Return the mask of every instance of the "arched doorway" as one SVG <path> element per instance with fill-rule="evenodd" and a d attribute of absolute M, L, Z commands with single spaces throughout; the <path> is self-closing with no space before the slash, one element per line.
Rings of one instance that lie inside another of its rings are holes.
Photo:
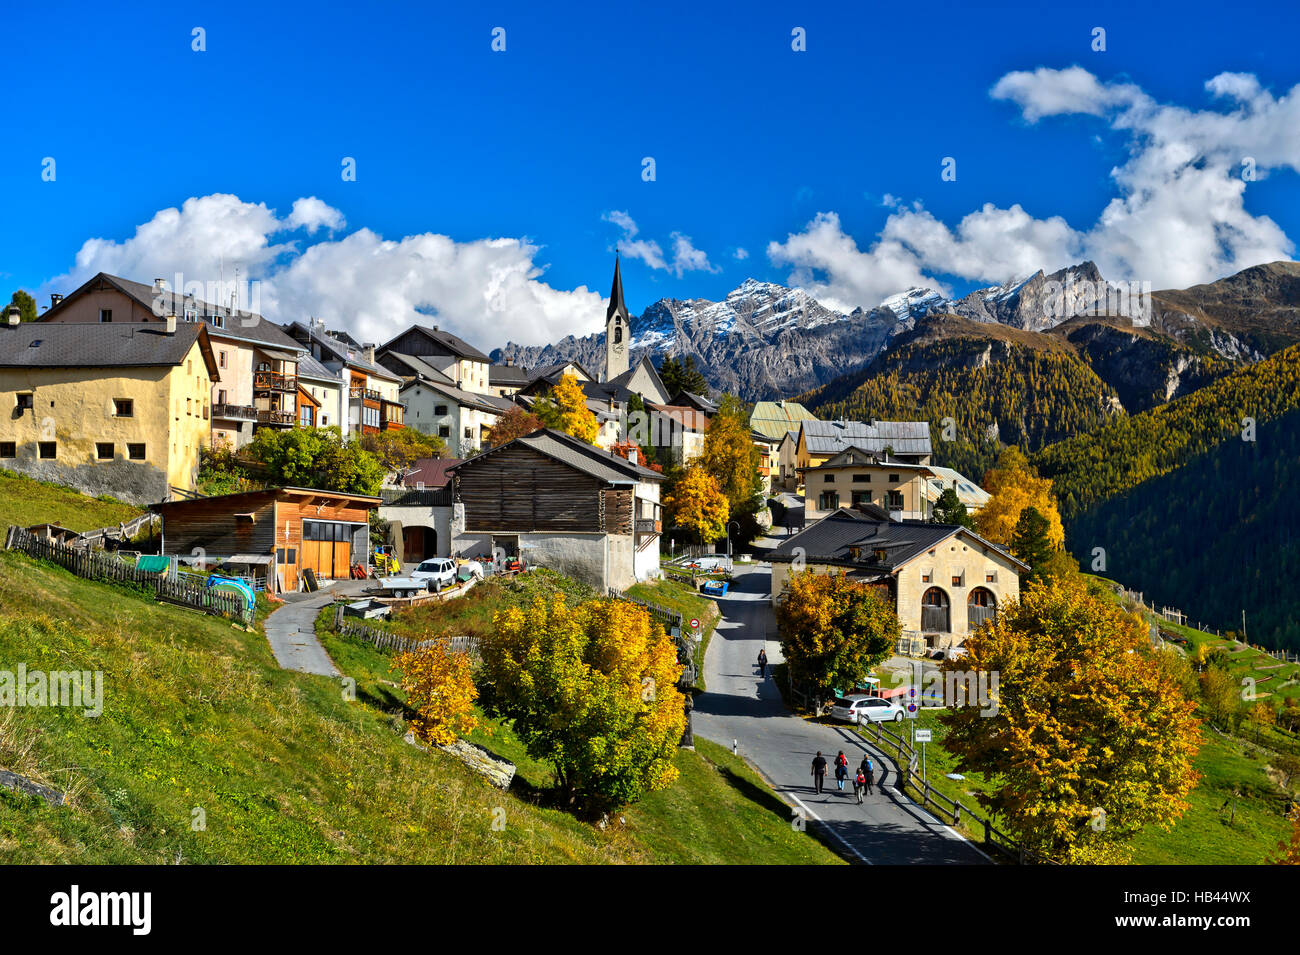
<path fill-rule="evenodd" d="M 922 596 L 921 630 L 925 632 L 950 632 L 950 609 L 949 600 L 945 592 L 937 587 L 930 587 Z"/>
<path fill-rule="evenodd" d="M 985 622 L 995 620 L 997 608 L 996 600 L 992 592 L 982 587 L 976 587 L 970 593 L 968 599 L 968 631 L 974 633 Z"/>

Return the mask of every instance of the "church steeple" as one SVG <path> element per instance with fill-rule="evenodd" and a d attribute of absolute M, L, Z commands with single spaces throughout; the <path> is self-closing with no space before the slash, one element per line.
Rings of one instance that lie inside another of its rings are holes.
<path fill-rule="evenodd" d="M 605 366 L 603 380 L 609 381 L 627 371 L 629 367 L 628 348 L 630 336 L 629 314 L 625 304 L 619 257 L 616 249 L 616 263 L 605 327 Z"/>

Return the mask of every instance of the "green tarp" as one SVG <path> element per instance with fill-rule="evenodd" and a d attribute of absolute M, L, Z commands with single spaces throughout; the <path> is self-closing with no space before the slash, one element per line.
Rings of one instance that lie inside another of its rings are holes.
<path fill-rule="evenodd" d="M 137 558 L 137 569 L 147 572 L 158 573 L 163 573 L 169 570 L 171 562 L 171 557 L 163 555 L 142 555 Z"/>

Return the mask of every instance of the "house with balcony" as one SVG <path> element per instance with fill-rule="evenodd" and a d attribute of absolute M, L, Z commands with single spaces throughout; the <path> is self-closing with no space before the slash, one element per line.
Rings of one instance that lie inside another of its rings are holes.
<path fill-rule="evenodd" d="M 1030 568 L 1003 549 L 962 526 L 897 520 L 873 504 L 857 509 L 842 507 L 785 540 L 771 553 L 771 599 L 774 607 L 788 596 L 787 587 L 791 574 L 807 569 L 819 574 L 845 574 L 851 579 L 877 585 L 888 591 L 899 619 L 903 637 L 909 648 L 945 648 L 958 645 L 996 614 L 999 607 L 1019 595 L 1019 579 Z"/>
<path fill-rule="evenodd" d="M 290 428 L 297 426 L 297 364 L 305 351 L 278 326 L 252 311 L 203 300 L 192 293 L 171 289 L 162 278 L 149 285 L 100 272 L 67 296 L 58 296 L 40 319 L 41 323 L 116 324 L 135 322 L 165 322 L 174 317 L 178 324 L 205 324 L 216 359 L 220 380 L 213 383 L 211 397 L 211 441 L 237 448 L 249 443 L 258 427 Z"/>
<path fill-rule="evenodd" d="M 549 567 L 602 589 L 626 587 L 658 575 L 662 519 L 659 499 L 664 475 L 554 429 L 542 429 L 466 459 L 449 469 L 453 477 L 452 553 L 462 557 L 489 556 L 498 550 L 532 565 Z"/>
<path fill-rule="evenodd" d="M 951 487 L 972 515 L 990 499 L 988 493 L 954 470 L 930 465 L 920 465 L 897 460 L 883 452 L 878 453 L 851 446 L 816 466 L 800 470 L 806 501 L 806 516 L 809 521 L 821 519 L 843 506 L 856 508 L 871 504 L 886 511 L 895 520 L 928 520 L 932 515 L 934 505 L 945 490 Z"/>
<path fill-rule="evenodd" d="M 306 381 L 307 390 L 321 403 L 317 411 L 325 426 L 339 426 L 345 436 L 373 433 L 405 426 L 405 412 L 399 397 L 401 378 L 377 363 L 374 346 L 360 343 L 342 330 L 327 330 L 323 320 L 311 319 L 308 323 L 294 322 L 284 326 L 284 332 L 311 356 L 311 378 Z"/>
<path fill-rule="evenodd" d="M 490 392 L 470 391 L 460 387 L 447 375 L 468 366 L 477 375 L 477 363 L 462 358 L 455 363 L 444 363 L 442 370 L 422 357 L 390 351 L 378 357 L 390 371 L 401 376 L 403 381 L 399 395 L 406 412 L 406 425 L 426 434 L 438 436 L 444 441 L 451 456 L 465 457 L 475 453 L 483 447 L 498 417 L 513 406 L 512 400 Z"/>
<path fill-rule="evenodd" d="M 211 389 L 222 382 L 206 324 L 177 324 L 174 317 L 165 321 L 95 323 L 19 323 L 15 313 L 0 329 L 0 408 L 0 466 L 39 479 L 67 485 L 89 495 L 110 495 L 138 505 L 170 499 L 176 491 L 192 491 L 196 486 L 200 451 L 209 441 Z"/>

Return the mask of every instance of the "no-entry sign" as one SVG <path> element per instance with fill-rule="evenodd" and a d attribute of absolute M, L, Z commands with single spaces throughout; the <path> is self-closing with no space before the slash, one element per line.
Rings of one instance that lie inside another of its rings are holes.
<path fill-rule="evenodd" d="M 689 622 L 690 628 L 693 630 L 700 630 L 700 621 L 696 618 L 692 618 Z"/>

